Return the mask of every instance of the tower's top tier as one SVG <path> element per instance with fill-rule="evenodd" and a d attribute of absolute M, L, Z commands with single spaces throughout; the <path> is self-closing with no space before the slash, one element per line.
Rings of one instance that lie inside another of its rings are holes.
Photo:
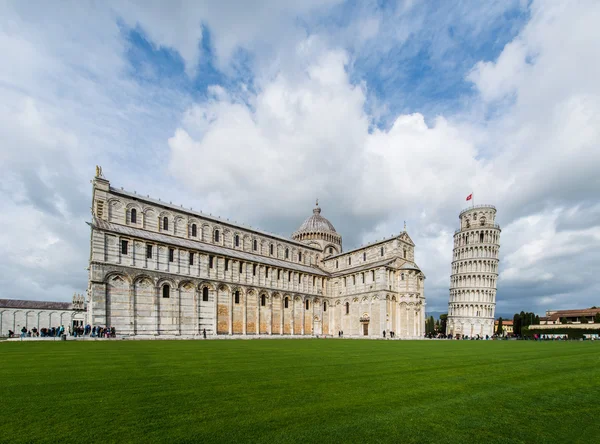
<path fill-rule="evenodd" d="M 482 226 L 487 226 L 494 225 L 495 223 L 496 208 L 492 205 L 476 205 L 463 210 L 459 215 L 460 223 L 460 230 Z"/>

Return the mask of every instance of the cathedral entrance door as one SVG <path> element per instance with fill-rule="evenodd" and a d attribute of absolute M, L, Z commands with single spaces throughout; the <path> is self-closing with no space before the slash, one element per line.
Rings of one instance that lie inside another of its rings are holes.
<path fill-rule="evenodd" d="M 363 334 L 364 336 L 368 336 L 368 323 L 363 323 Z"/>

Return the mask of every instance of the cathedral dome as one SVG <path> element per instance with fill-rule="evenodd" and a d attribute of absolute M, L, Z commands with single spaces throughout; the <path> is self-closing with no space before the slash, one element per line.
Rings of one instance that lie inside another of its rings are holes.
<path fill-rule="evenodd" d="M 325 251 L 330 255 L 340 253 L 341 249 L 342 238 L 336 231 L 334 227 L 330 221 L 321 215 L 321 209 L 318 205 L 318 200 L 316 206 L 313 210 L 313 214 L 304 221 L 297 231 L 293 233 L 292 238 L 295 240 L 300 241 L 312 246 L 318 247 Z"/>
<path fill-rule="evenodd" d="M 296 233 L 311 232 L 324 232 L 337 233 L 334 227 L 329 220 L 322 216 L 321 215 L 321 208 L 317 206 L 313 210 L 313 215 L 307 218 L 296 232 Z"/>

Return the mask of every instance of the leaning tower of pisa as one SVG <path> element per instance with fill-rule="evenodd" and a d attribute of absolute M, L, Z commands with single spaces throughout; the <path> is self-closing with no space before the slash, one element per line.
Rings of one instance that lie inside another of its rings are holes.
<path fill-rule="evenodd" d="M 459 214 L 460 228 L 454 233 L 454 243 L 448 312 L 447 333 L 455 336 L 482 337 L 493 335 L 496 295 L 496 288 L 498 273 L 498 258 L 501 227 L 495 223 L 496 208 L 491 205 L 477 205 L 464 210 Z"/>

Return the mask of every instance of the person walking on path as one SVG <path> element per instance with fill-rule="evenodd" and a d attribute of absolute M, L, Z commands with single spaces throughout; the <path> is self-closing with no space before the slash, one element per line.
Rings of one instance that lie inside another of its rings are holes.
<path fill-rule="evenodd" d="M 207 336 L 206 333 L 206 329 L 203 329 L 203 337 L 205 340 Z"/>

